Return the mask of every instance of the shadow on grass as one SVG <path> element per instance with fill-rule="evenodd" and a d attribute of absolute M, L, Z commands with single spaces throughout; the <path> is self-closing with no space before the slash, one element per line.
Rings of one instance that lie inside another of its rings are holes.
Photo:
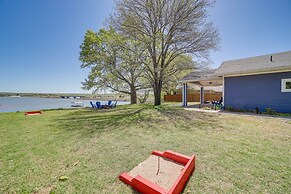
<path fill-rule="evenodd" d="M 90 136 L 96 133 L 101 133 L 109 130 L 120 129 L 118 126 L 125 126 L 130 125 L 135 122 L 139 119 L 141 119 L 141 113 L 150 106 L 134 106 L 124 105 L 113 109 L 103 109 L 97 110 L 89 109 L 84 109 L 72 112 L 70 112 L 62 117 L 56 118 L 54 124 L 58 127 L 66 130 L 77 131 L 81 134 Z"/>
<path fill-rule="evenodd" d="M 201 112 L 192 111 L 184 110 L 180 107 L 169 107 L 162 106 L 154 108 L 160 113 L 160 114 L 164 116 L 177 123 L 184 123 L 185 127 L 188 128 L 192 126 L 196 126 L 200 128 L 201 129 L 214 129 L 220 126 L 219 121 L 220 115 L 216 114 L 212 114 Z"/>
<path fill-rule="evenodd" d="M 154 128 L 160 125 L 167 125 L 169 121 L 178 127 L 178 129 L 185 130 L 191 126 L 191 123 L 196 126 L 206 129 L 212 129 L 217 127 L 217 119 L 213 116 L 207 114 L 189 111 L 186 111 L 178 107 L 171 107 L 166 105 L 156 106 L 144 104 L 142 105 L 125 105 L 112 109 L 102 109 L 98 110 L 88 109 L 82 109 L 75 111 L 69 111 L 66 115 L 56 118 L 54 125 L 65 130 L 73 131 L 85 136 L 90 136 L 113 130 L 121 130 L 133 125 L 143 123 L 143 127 L 149 127 Z"/>
<path fill-rule="evenodd" d="M 141 194 L 141 193 L 132 188 L 131 187 L 132 193 L 133 194 Z"/>

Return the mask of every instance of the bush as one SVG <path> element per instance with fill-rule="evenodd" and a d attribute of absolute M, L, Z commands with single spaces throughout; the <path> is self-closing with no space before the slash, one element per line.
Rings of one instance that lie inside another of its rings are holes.
<path fill-rule="evenodd" d="M 229 111 L 233 111 L 234 110 L 233 107 L 229 106 L 228 105 L 226 109 Z"/>
<path fill-rule="evenodd" d="M 276 111 L 271 109 L 272 108 L 265 108 L 266 112 L 266 114 L 275 115 L 276 113 Z"/>

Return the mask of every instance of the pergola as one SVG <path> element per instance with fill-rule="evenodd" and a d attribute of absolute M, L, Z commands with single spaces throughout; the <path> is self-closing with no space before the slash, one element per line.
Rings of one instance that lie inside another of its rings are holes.
<path fill-rule="evenodd" d="M 184 77 L 181 81 L 183 85 L 182 92 L 182 102 L 183 106 L 187 106 L 188 101 L 187 98 L 187 92 L 188 84 L 192 84 L 197 86 L 200 87 L 200 103 L 203 104 L 204 102 L 204 88 L 210 86 L 222 86 L 223 88 L 223 77 L 218 75 L 214 73 L 216 69 L 212 69 L 210 70 L 196 71 L 191 73 Z"/>

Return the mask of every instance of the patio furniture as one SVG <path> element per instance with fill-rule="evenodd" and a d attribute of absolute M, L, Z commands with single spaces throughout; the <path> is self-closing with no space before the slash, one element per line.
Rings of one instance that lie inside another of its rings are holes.
<path fill-rule="evenodd" d="M 96 104 L 96 108 L 99 109 L 104 108 L 104 105 L 101 105 L 101 102 L 97 101 Z"/>
<path fill-rule="evenodd" d="M 92 108 L 96 108 L 96 107 L 92 101 L 90 101 L 90 104 Z"/>
<path fill-rule="evenodd" d="M 212 104 L 219 105 L 221 105 L 223 101 L 223 97 L 221 97 L 220 101 L 212 101 Z"/>
<path fill-rule="evenodd" d="M 109 100 L 107 105 L 110 106 L 111 106 L 112 102 L 112 100 Z"/>
<path fill-rule="evenodd" d="M 111 108 L 115 108 L 117 104 L 117 101 L 114 101 L 116 102 L 111 104 Z"/>
<path fill-rule="evenodd" d="M 222 109 L 223 107 L 223 97 L 221 97 L 220 101 L 213 101 L 212 103 L 214 106 L 215 111 L 217 108 Z"/>

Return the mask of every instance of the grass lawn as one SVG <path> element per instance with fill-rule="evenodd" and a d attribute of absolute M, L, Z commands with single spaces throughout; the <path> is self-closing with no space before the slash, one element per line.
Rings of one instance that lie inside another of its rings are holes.
<path fill-rule="evenodd" d="M 168 149 L 188 155 L 196 154 L 196 169 L 183 193 L 291 193 L 291 120 L 286 119 L 226 114 L 218 114 L 189 111 L 164 105 L 155 108 L 149 105 L 126 105 L 109 110 L 91 110 L 87 109 L 46 111 L 40 116 L 26 116 L 22 113 L 0 113 L 0 193 L 121 193 L 135 193 L 132 189 L 117 179 L 118 175 L 122 172 L 130 170 L 149 156 L 152 150 L 159 150 L 163 151 Z M 63 181 L 58 180 L 60 176 L 67 176 L 69 180 Z"/>

